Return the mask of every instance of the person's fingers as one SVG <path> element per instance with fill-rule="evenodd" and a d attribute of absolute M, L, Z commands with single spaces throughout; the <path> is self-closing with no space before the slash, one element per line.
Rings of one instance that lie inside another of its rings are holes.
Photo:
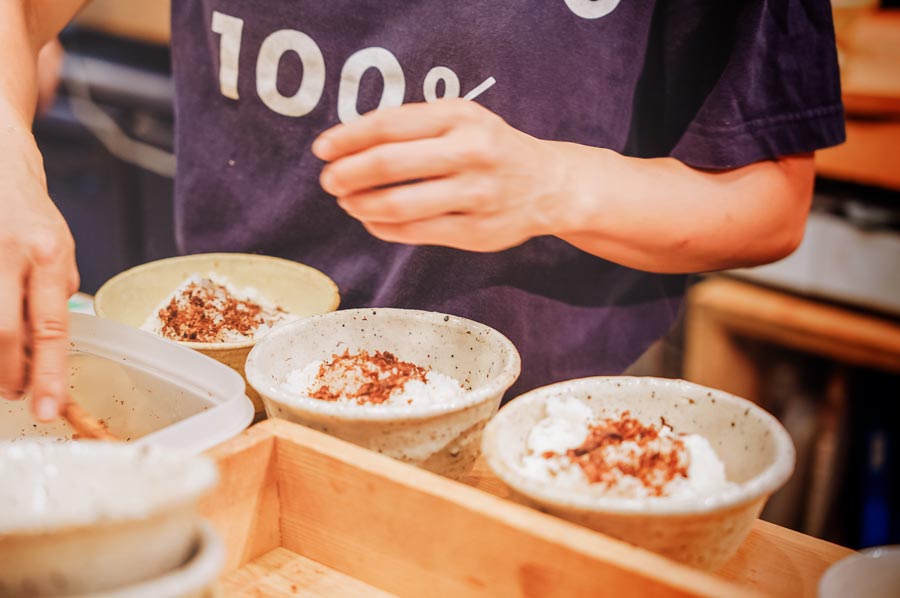
<path fill-rule="evenodd" d="M 80 277 L 76 269 L 76 273 L 72 274 L 68 282 L 68 296 L 70 297 L 76 293 L 80 290 Z"/>
<path fill-rule="evenodd" d="M 23 320 L 23 266 L 15 262 L 16 258 L 9 252 L 6 256 L 0 257 L 0 326 L 0 398 L 9 399 L 19 399 L 25 385 L 24 362 L 24 352 L 25 334 Z"/>
<path fill-rule="evenodd" d="M 451 214 L 425 220 L 402 223 L 363 223 L 366 229 L 374 236 L 386 241 L 416 245 L 436 245 L 483 252 L 504 250 L 522 243 L 527 237 L 517 234 L 517 228 L 501 214 L 486 216 L 478 216 L 458 214 Z"/>
<path fill-rule="evenodd" d="M 324 167 L 320 178 L 323 189 L 335 196 L 345 196 L 392 184 L 423 179 L 442 177 L 460 172 L 470 162 L 475 162 L 483 152 L 479 149 L 474 149 L 440 138 L 397 143 L 388 143 L 339 160 Z"/>
<path fill-rule="evenodd" d="M 66 256 L 54 255 L 52 244 L 47 247 L 39 248 L 27 283 L 28 297 L 28 319 L 31 330 L 32 346 L 31 382 L 34 413 L 40 421 L 49 421 L 57 417 L 68 398 L 68 318 L 67 304 L 70 281 L 70 264 Z"/>
<path fill-rule="evenodd" d="M 458 177 L 449 177 L 378 189 L 338 198 L 338 203 L 348 214 L 361 221 L 379 223 L 401 223 L 428 219 L 449 213 L 467 212 L 477 207 L 479 203 L 486 203 L 484 195 L 472 186 L 466 187 Z"/>
<path fill-rule="evenodd" d="M 418 245 L 432 245 L 455 246 L 456 242 L 460 241 L 460 230 L 468 230 L 469 234 L 477 234 L 476 229 L 477 219 L 464 215 L 446 215 L 441 217 L 418 221 L 401 223 L 364 223 L 367 230 L 375 236 L 385 241 Z"/>
<path fill-rule="evenodd" d="M 466 100 L 452 99 L 454 100 L 441 100 L 431 103 L 414 103 L 372 111 L 357 120 L 347 124 L 341 124 L 325 131 L 313 142 L 312 153 L 324 161 L 333 161 L 344 156 L 351 155 L 380 144 L 407 141 L 441 136 L 457 124 L 478 117 L 481 112 L 488 113 L 486 109 Z"/>

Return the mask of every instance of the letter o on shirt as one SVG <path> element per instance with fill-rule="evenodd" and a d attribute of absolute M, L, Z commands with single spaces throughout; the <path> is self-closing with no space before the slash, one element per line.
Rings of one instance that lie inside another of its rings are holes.
<path fill-rule="evenodd" d="M 614 10 L 618 5 L 621 0 L 565 0 L 566 4 L 573 13 L 585 19 L 597 19 L 605 16 Z"/>

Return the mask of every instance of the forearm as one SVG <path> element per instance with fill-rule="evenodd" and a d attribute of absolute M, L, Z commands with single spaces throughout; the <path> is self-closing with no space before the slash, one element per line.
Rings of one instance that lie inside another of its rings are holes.
<path fill-rule="evenodd" d="M 1 0 L 0 5 L 0 125 L 10 133 L 10 128 L 30 130 L 37 101 L 38 88 L 37 69 L 37 57 L 41 48 L 55 37 L 87 0 Z"/>
<path fill-rule="evenodd" d="M 611 151 L 570 144 L 556 144 L 566 169 L 564 176 L 566 192 L 561 202 L 563 209 L 556 219 L 553 233 L 583 250 L 633 268 L 667 273 L 698 272 L 756 265 L 777 260 L 793 251 L 801 239 L 812 195 L 813 156 L 786 157 L 776 161 L 764 161 L 736 169 L 716 172 L 694 169 L 672 158 L 642 159 L 624 157 Z"/>
<path fill-rule="evenodd" d="M 0 2 L 0 55 L 4 58 L 0 70 L 0 129 L 4 134 L 3 150 L 22 151 L 22 143 L 26 145 L 37 99 L 37 80 L 36 71 L 37 51 L 33 46 L 27 22 L 25 5 L 17 0 Z"/>
<path fill-rule="evenodd" d="M 48 196 L 41 156 L 30 130 L 37 100 L 37 56 L 40 49 L 67 20 L 66 8 L 73 14 L 81 4 L 81 0 L 0 0 L 0 290 L 0 393 L 0 399 L 17 399 L 30 387 L 34 413 L 42 420 L 52 420 L 68 397 L 66 389 L 68 342 L 68 317 L 65 300 L 79 287 L 74 255 L 74 244 L 66 223 Z"/>
<path fill-rule="evenodd" d="M 363 224 L 370 233 L 386 241 L 423 245 L 441 245 L 472 251 L 499 251 L 513 247 L 535 236 L 555 235 L 592 254 L 630 267 L 659 272 L 697 272 L 772 262 L 790 253 L 802 237 L 811 198 L 814 162 L 811 155 L 764 161 L 728 171 L 712 172 L 693 169 L 673 159 L 637 159 L 624 157 L 609 150 L 570 143 L 540 140 L 514 129 L 496 115 L 471 101 L 442 100 L 428 104 L 413 104 L 371 112 L 352 123 L 337 126 L 319 135 L 311 150 L 327 164 L 320 175 L 323 188 L 336 197 L 340 207 Z"/>
<path fill-rule="evenodd" d="M 37 57 L 40 50 L 49 40 L 53 39 L 83 4 L 85 0 L 2 0 L 0 4 L 0 82 L 0 175 L 4 181 L 21 181 L 25 177 L 43 182 L 44 178 L 41 156 L 30 131 L 38 96 Z M 26 194 L 5 193 L 7 199 L 15 198 L 26 199 Z"/>

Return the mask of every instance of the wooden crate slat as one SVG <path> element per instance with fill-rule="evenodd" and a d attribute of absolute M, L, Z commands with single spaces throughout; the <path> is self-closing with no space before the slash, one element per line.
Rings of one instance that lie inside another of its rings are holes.
<path fill-rule="evenodd" d="M 239 569 L 224 576 L 220 582 L 220 593 L 229 598 L 286 598 L 300 596 L 304 598 L 329 598 L 339 596 L 352 596 L 356 598 L 389 598 L 393 595 L 384 592 L 361 582 L 350 576 L 340 573 L 282 547 L 279 547 L 253 560 Z"/>
<path fill-rule="evenodd" d="M 831 564 L 854 552 L 850 549 L 810 537 L 758 519 L 753 531 L 736 555 L 719 571 L 719 575 L 744 586 L 757 589 L 769 595 L 781 598 L 815 598 L 818 593 L 817 587 L 819 578 Z"/>
<path fill-rule="evenodd" d="M 399 595 L 426 595 L 439 587 L 442 595 L 467 596 L 594 596 L 601 588 L 613 595 L 620 593 L 632 596 L 742 596 L 752 594 L 732 584 L 582 528 L 402 464 L 319 433 L 280 420 L 261 424 L 275 430 L 282 508 L 282 542 L 285 547 L 332 568 Z"/>
<path fill-rule="evenodd" d="M 760 521 L 734 559 L 715 575 L 701 572 L 508 501 L 508 490 L 480 461 L 466 481 L 471 487 L 440 478 L 311 430 L 279 420 L 269 420 L 208 453 L 220 461 L 222 486 L 201 508 L 222 533 L 230 552 L 222 585 L 228 596 L 280 596 L 301 595 L 327 595 L 334 593 L 380 596 L 388 595 L 521 596 L 594 596 L 599 592 L 632 596 L 814 596 L 816 583 L 825 567 L 853 551 Z"/>
<path fill-rule="evenodd" d="M 216 491 L 202 500 L 200 510 L 210 520 L 223 539 L 228 551 L 225 570 L 230 571 L 280 546 L 280 504 L 278 499 L 276 472 L 274 457 L 275 439 L 271 431 L 254 426 L 233 440 L 212 449 L 207 454 L 218 461 L 220 480 Z"/>
<path fill-rule="evenodd" d="M 769 596 L 784 598 L 816 598 L 818 579 L 831 564 L 854 552 L 850 549 L 812 537 L 757 519 L 749 536 L 732 559 L 716 572 L 718 576 L 746 587 L 758 590 Z M 510 493 L 505 484 L 493 475 L 483 460 L 479 460 L 470 475 L 462 482 L 502 498 L 508 498 Z"/>

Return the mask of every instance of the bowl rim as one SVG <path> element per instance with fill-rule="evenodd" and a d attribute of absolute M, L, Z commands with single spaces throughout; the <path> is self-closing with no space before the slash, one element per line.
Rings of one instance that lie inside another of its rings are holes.
<path fill-rule="evenodd" d="M 184 482 L 177 486 L 168 484 L 172 490 L 168 495 L 114 512 L 105 511 L 100 512 L 95 508 L 90 508 L 49 519 L 45 516 L 28 515 L 24 522 L 21 518 L 11 525 L 0 524 L 0 536 L 13 537 L 28 537 L 60 534 L 103 526 L 112 526 L 147 520 L 191 504 L 215 488 L 219 480 L 218 468 L 212 459 L 204 455 L 191 454 L 157 445 L 143 445 L 91 440 L 80 440 L 61 442 L 46 439 L 34 440 L 0 440 L 0 460 L 10 450 L 38 451 L 47 454 L 46 459 L 53 460 L 53 453 L 80 452 L 84 462 L 98 467 L 103 465 L 105 459 L 121 459 L 133 461 L 136 466 L 150 453 L 164 460 L 163 467 L 176 467 L 188 473 L 179 477 Z"/>
<path fill-rule="evenodd" d="M 841 576 L 848 571 L 852 572 L 860 563 L 884 558 L 900 560 L 900 544 L 889 544 L 865 548 L 844 557 L 830 565 L 819 579 L 818 590 L 820 595 L 824 595 L 826 590 L 831 589 L 828 587 L 840 583 Z"/>
<path fill-rule="evenodd" d="M 788 432 L 775 417 L 754 403 L 729 393 L 680 379 L 628 376 L 596 376 L 565 381 L 538 388 L 512 399 L 486 426 L 482 442 L 482 452 L 489 467 L 509 487 L 537 502 L 565 509 L 575 509 L 596 513 L 647 515 L 695 515 L 736 508 L 769 495 L 783 485 L 793 473 L 796 457 L 795 448 Z M 701 500 L 691 499 L 629 499 L 605 496 L 592 496 L 553 487 L 527 477 L 500 456 L 500 451 L 495 448 L 500 428 L 505 425 L 513 412 L 536 402 L 541 402 L 567 388 L 594 388 L 616 384 L 640 385 L 656 389 L 673 386 L 704 394 L 719 401 L 739 404 L 760 419 L 768 426 L 775 445 L 775 459 L 755 476 L 739 484 L 738 490 L 715 495 Z"/>
<path fill-rule="evenodd" d="M 225 544 L 210 522 L 204 519 L 199 520 L 196 552 L 181 566 L 160 576 L 138 582 L 131 585 L 110 589 L 90 594 L 95 598 L 156 598 L 161 596 L 185 595 L 199 591 L 213 583 L 225 564 L 226 554 Z M 87 596 L 81 595 L 72 598 L 87 598 Z"/>
<path fill-rule="evenodd" d="M 245 374 L 248 382 L 263 398 L 288 407 L 319 415 L 324 415 L 352 421 L 387 421 L 427 419 L 472 408 L 501 396 L 518 378 L 521 372 L 521 359 L 517 349 L 511 340 L 494 328 L 466 318 L 438 312 L 400 308 L 380 307 L 340 310 L 310 317 L 284 325 L 272 330 L 250 351 L 245 366 Z M 268 343 L 276 342 L 280 337 L 300 335 L 304 329 L 326 319 L 345 320 L 360 314 L 377 314 L 379 311 L 414 321 L 461 327 L 490 339 L 499 350 L 497 355 L 505 354 L 496 374 L 484 384 L 465 393 L 463 401 L 433 405 L 362 405 L 331 402 L 290 394 L 271 384 L 257 361 Z"/>
<path fill-rule="evenodd" d="M 306 271 L 323 282 L 325 286 L 330 287 L 331 302 L 326 313 L 330 313 L 338 309 L 341 300 L 339 287 L 333 279 L 320 270 L 306 264 L 275 256 L 236 252 L 212 252 L 170 257 L 143 263 L 123 271 L 104 282 L 94 295 L 94 309 L 97 316 L 106 319 L 113 319 L 104 314 L 104 297 L 114 285 L 125 279 L 141 274 L 146 270 L 153 270 L 163 264 L 177 262 L 181 263 L 211 259 L 228 260 L 245 260 L 249 259 L 277 263 L 299 270 Z M 262 339 L 251 339 L 246 341 L 213 343 L 190 341 L 179 341 L 167 339 L 185 347 L 201 351 L 227 351 L 251 348 Z M 272 329 L 274 329 L 287 324 L 282 324 Z"/>

